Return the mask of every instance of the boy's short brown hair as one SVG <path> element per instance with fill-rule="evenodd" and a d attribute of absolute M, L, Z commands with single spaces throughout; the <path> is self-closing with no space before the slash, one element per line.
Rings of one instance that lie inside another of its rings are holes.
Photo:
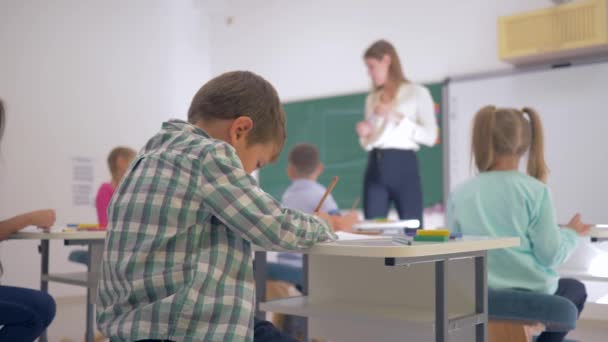
<path fill-rule="evenodd" d="M 118 159 L 122 157 L 128 160 L 133 159 L 136 155 L 136 151 L 128 147 L 120 146 L 113 149 L 110 153 L 107 159 L 108 165 L 110 172 L 113 178 L 118 170 Z"/>
<path fill-rule="evenodd" d="M 236 119 L 240 116 L 247 116 L 252 119 L 254 126 L 248 137 L 248 144 L 265 143 L 272 142 L 277 143 L 280 151 L 286 139 L 285 114 L 280 102 L 279 97 L 275 89 L 270 83 L 260 76 L 248 71 L 235 71 L 225 73 L 211 80 L 201 87 L 194 97 L 188 112 L 188 121 L 193 124 L 199 121 L 224 120 Z"/>
<path fill-rule="evenodd" d="M 288 159 L 289 164 L 293 166 L 297 176 L 303 177 L 307 177 L 311 175 L 315 172 L 317 168 L 320 164 L 320 157 L 318 149 L 312 144 L 303 143 L 297 145 L 293 147 L 289 154 Z"/>

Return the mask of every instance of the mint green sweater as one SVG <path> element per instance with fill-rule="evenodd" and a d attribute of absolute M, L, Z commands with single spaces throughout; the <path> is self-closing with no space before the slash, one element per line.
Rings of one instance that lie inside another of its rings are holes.
<path fill-rule="evenodd" d="M 552 201 L 547 185 L 519 171 L 493 171 L 483 173 L 457 187 L 450 196 L 447 212 L 447 224 L 451 230 L 469 235 L 500 237 L 512 236 L 520 238 L 521 243 L 519 247 L 488 251 L 488 285 L 492 288 L 512 288 L 525 289 L 540 293 L 553 294 L 557 289 L 559 277 L 554 268 L 566 260 L 576 247 L 577 235 L 573 230 L 558 228 Z"/>

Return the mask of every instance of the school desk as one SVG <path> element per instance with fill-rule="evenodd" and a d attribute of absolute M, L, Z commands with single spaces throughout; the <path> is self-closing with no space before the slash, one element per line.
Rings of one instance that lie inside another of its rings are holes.
<path fill-rule="evenodd" d="M 590 234 L 589 233 L 592 242 L 597 242 L 608 241 L 608 228 L 599 228 L 595 227 L 591 229 Z"/>
<path fill-rule="evenodd" d="M 265 278 L 266 266 L 265 251 L 256 251 L 254 263 L 258 317 L 262 317 L 265 311 L 307 317 L 307 337 L 321 338 L 338 342 L 345 341 L 391 341 L 396 340 L 429 341 L 454 341 L 457 334 L 466 328 L 471 336 L 470 340 L 487 341 L 487 250 L 519 246 L 519 238 L 493 238 L 471 237 L 439 243 L 415 243 L 409 246 L 393 242 L 390 236 L 386 238 L 322 243 L 304 251 L 304 296 L 265 302 Z"/>
<path fill-rule="evenodd" d="M 56 282 L 79 286 L 87 287 L 86 328 L 85 342 L 93 342 L 95 333 L 94 324 L 94 307 L 96 300 L 96 293 L 97 283 L 99 276 L 99 270 L 106 233 L 105 231 L 85 231 L 63 232 L 22 231 L 12 235 L 9 240 L 40 240 L 39 251 L 41 255 L 41 291 L 48 292 L 48 282 Z M 54 274 L 49 273 L 49 264 L 50 240 L 63 240 L 65 245 L 84 245 L 88 246 L 89 256 L 89 262 L 87 266 L 87 272 Z M 40 342 L 47 342 L 46 331 L 39 339 Z"/>

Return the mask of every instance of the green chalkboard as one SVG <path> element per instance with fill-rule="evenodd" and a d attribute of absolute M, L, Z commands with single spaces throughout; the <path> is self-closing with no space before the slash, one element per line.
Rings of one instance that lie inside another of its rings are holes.
<path fill-rule="evenodd" d="M 260 171 L 260 186 L 278 200 L 289 184 L 287 173 L 287 156 L 291 148 L 298 143 L 312 143 L 318 147 L 325 170 L 319 179 L 320 183 L 327 185 L 336 174 L 340 177 L 340 181 L 332 193 L 340 208 L 350 208 L 354 199 L 362 195 L 364 170 L 367 162 L 367 153 L 360 147 L 355 130 L 356 123 L 362 120 L 366 93 L 357 94 L 286 103 L 284 107 L 287 115 L 287 143 L 277 163 L 266 167 Z M 443 201 L 443 161 L 441 143 L 430 148 L 422 147 L 418 154 L 420 165 L 425 208 Z M 441 98 L 443 84 L 426 84 L 431 92 L 436 105 L 438 123 L 441 124 Z"/>

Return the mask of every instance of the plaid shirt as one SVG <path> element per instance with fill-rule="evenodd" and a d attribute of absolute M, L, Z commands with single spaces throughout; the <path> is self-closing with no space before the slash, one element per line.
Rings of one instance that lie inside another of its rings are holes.
<path fill-rule="evenodd" d="M 151 139 L 137 157 L 115 192 L 109 207 L 109 223 L 98 290 L 97 321 L 100 330 L 114 341 L 133 341 L 141 339 L 167 339 L 179 341 L 253 341 L 254 286 L 252 260 L 252 244 L 270 250 L 291 250 L 307 248 L 317 242 L 336 238 L 324 221 L 297 211 L 281 208 L 280 204 L 257 186 L 255 180 L 245 172 L 235 150 L 227 143 L 210 138 L 205 132 L 185 122 L 174 120 L 163 124 L 161 131 Z"/>

